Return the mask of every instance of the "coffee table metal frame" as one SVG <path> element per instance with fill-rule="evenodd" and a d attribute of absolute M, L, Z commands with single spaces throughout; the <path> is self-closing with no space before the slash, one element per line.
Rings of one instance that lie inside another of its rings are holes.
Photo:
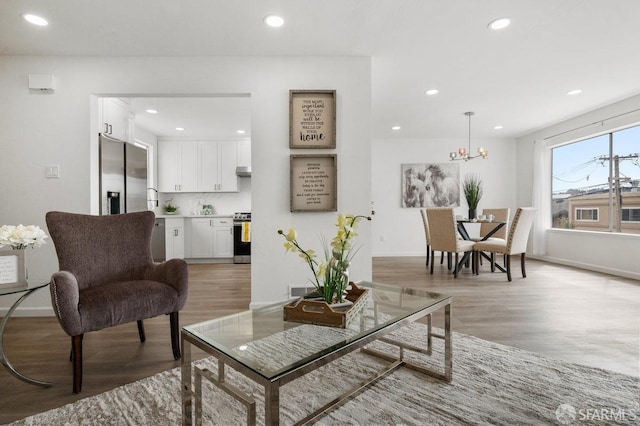
<path fill-rule="evenodd" d="M 0 324 L 0 361 L 7 370 L 7 371 L 20 380 L 26 383 L 44 387 L 52 387 L 52 383 L 31 378 L 19 372 L 12 364 L 7 357 L 4 351 L 4 332 L 7 324 L 11 316 L 17 307 L 29 296 L 34 292 L 49 285 L 49 282 L 42 282 L 35 284 L 28 282 L 16 287 L 0 288 L 0 296 L 19 294 L 23 293 L 13 304 L 4 316 Z"/>
<path fill-rule="evenodd" d="M 275 377 L 267 378 L 259 373 L 192 334 L 184 326 L 181 332 L 182 340 L 182 361 L 181 365 L 182 387 L 182 425 L 192 425 L 194 414 L 196 425 L 202 425 L 202 379 L 204 378 L 245 406 L 247 410 L 247 425 L 256 425 L 256 405 L 255 400 L 224 380 L 226 364 L 264 387 L 265 395 L 265 425 L 278 425 L 280 412 L 280 387 L 357 349 L 392 362 L 372 377 L 337 397 L 295 424 L 303 424 L 320 417 L 325 413 L 361 392 L 373 383 L 402 366 L 412 369 L 448 382 L 452 381 L 452 350 L 451 319 L 452 297 L 441 295 L 442 299 L 428 306 L 418 310 L 396 322 L 392 322 L 381 328 L 302 365 Z M 412 346 L 386 338 L 384 335 L 426 316 L 427 320 L 426 348 Z M 412 363 L 404 358 L 404 351 L 408 350 L 432 355 L 432 337 L 444 339 L 444 361 L 443 372 Z M 218 362 L 218 370 L 217 375 L 207 369 L 202 369 L 192 365 L 191 352 L 191 344 L 214 356 Z M 379 340 L 399 347 L 399 355 L 396 356 L 364 347 L 375 340 Z M 444 308 L 444 334 L 435 334 L 432 330 L 432 313 Z M 377 311 L 382 302 L 374 302 L 374 311 Z M 400 289 L 412 295 L 415 289 Z M 369 283 L 357 283 L 367 288 Z M 195 403 L 195 414 L 192 410 Z"/>

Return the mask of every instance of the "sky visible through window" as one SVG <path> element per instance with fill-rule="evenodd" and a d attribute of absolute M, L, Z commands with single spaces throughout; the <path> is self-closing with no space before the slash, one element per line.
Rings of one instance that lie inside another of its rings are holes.
<path fill-rule="evenodd" d="M 559 147 L 553 148 L 553 170 L 552 189 L 553 193 L 561 193 L 572 189 L 577 190 L 588 191 L 606 188 L 608 184 L 609 168 L 609 134 L 599 136 Z M 620 178 L 630 178 L 628 182 L 621 182 L 622 187 L 640 186 L 640 136 L 640 126 L 636 126 L 613 133 L 613 154 L 621 157 L 630 156 L 636 156 L 632 158 L 619 160 Z"/>

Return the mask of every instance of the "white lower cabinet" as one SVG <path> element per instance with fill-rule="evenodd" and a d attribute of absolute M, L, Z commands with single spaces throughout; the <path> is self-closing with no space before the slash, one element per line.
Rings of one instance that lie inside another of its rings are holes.
<path fill-rule="evenodd" d="M 190 257 L 195 258 L 229 258 L 233 257 L 233 227 L 232 218 L 190 218 L 190 245 L 191 253 Z"/>
<path fill-rule="evenodd" d="M 165 238 L 166 260 L 174 258 L 183 259 L 185 256 L 185 247 L 184 218 L 165 218 Z"/>

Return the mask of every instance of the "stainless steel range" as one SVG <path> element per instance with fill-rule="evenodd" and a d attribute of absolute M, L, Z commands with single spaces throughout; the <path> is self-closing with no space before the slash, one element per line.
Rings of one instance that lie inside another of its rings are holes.
<path fill-rule="evenodd" d="M 236 212 L 233 217 L 233 236 L 234 240 L 233 249 L 234 254 L 233 258 L 235 263 L 251 263 L 251 212 Z"/>

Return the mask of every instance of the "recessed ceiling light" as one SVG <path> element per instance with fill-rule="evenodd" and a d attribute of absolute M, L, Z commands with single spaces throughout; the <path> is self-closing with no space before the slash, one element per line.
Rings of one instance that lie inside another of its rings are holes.
<path fill-rule="evenodd" d="M 182 127 L 176 127 L 175 129 L 178 131 L 184 131 L 184 128 Z"/>
<path fill-rule="evenodd" d="M 574 89 L 576 90 L 572 90 L 568 92 L 567 91 L 567 95 L 573 96 L 574 95 L 580 94 L 583 91 L 580 89 Z"/>
<path fill-rule="evenodd" d="M 510 21 L 511 22 L 509 18 L 499 18 L 494 20 L 488 24 L 488 28 L 492 30 L 498 30 L 503 29 L 510 25 Z"/>
<path fill-rule="evenodd" d="M 394 126 L 393 125 L 392 130 L 399 130 L 402 128 L 399 126 Z"/>
<path fill-rule="evenodd" d="M 501 125 L 496 125 L 495 127 L 494 125 L 494 130 L 499 130 L 503 129 L 503 126 Z"/>
<path fill-rule="evenodd" d="M 32 24 L 39 26 L 46 26 L 48 25 L 48 21 L 42 17 L 36 15 L 30 14 L 25 14 L 22 14 L 23 19 Z"/>
<path fill-rule="evenodd" d="M 269 26 L 274 27 L 280 27 L 284 25 L 284 18 L 281 17 L 276 15 L 269 15 L 264 18 L 264 22 Z"/>
<path fill-rule="evenodd" d="M 244 130 L 237 130 L 237 132 L 236 130 L 237 134 L 244 134 L 247 132 Z"/>
<path fill-rule="evenodd" d="M 147 109 L 146 112 L 150 114 L 157 114 L 158 112 L 157 110 L 151 109 Z"/>
<path fill-rule="evenodd" d="M 430 96 L 433 95 L 437 94 L 439 92 L 438 89 L 430 89 L 426 91 L 425 94 Z"/>

